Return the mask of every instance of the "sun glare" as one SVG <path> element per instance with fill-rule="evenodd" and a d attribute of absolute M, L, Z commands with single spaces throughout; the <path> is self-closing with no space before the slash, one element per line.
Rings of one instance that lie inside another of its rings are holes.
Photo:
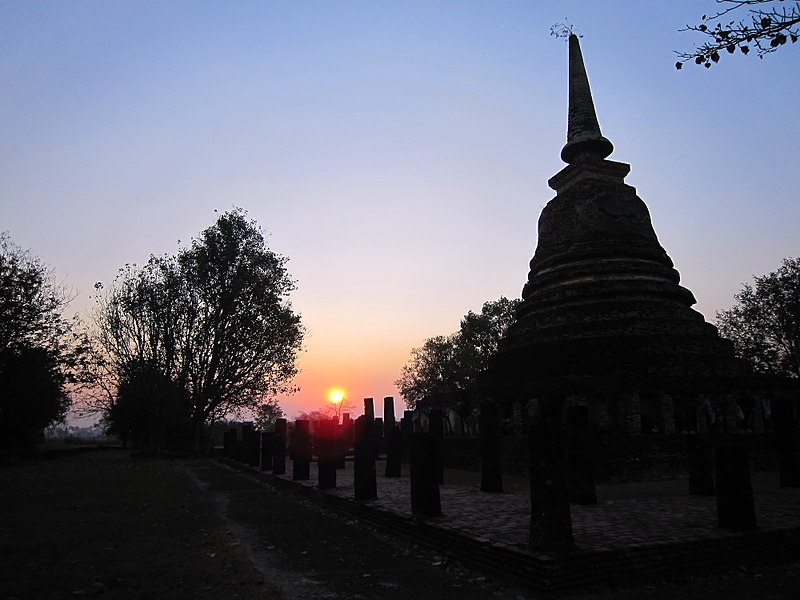
<path fill-rule="evenodd" d="M 345 392 L 341 389 L 335 388 L 328 391 L 328 398 L 331 403 L 338 404 L 342 402 L 345 398 Z"/>

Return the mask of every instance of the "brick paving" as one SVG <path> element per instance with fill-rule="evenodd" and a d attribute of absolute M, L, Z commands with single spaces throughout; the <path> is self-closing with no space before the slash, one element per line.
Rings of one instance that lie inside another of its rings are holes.
<path fill-rule="evenodd" d="M 598 486 L 598 504 L 594 506 L 572 505 L 573 530 L 577 549 L 590 551 L 627 550 L 675 543 L 731 538 L 741 534 L 716 527 L 716 497 L 689 496 L 687 481 Z M 484 493 L 479 490 L 477 474 L 446 471 L 445 481 L 459 481 L 440 485 L 440 491 L 443 516 L 426 520 L 427 525 L 454 532 L 494 547 L 528 553 L 529 499 L 525 482 L 518 479 L 510 480 L 504 493 Z M 753 478 L 759 532 L 799 530 L 800 526 L 800 489 L 779 488 L 775 473 L 758 473 Z M 411 520 L 410 484 L 407 465 L 403 465 L 403 476 L 399 478 L 383 478 L 383 463 L 378 461 L 378 499 L 364 504 Z M 349 461 L 345 469 L 337 471 L 337 487 L 323 493 L 354 501 L 353 466 Z M 316 463 L 312 463 L 310 480 L 293 484 L 314 488 L 317 484 Z M 289 461 L 286 475 L 276 476 L 291 482 L 291 465 Z"/>

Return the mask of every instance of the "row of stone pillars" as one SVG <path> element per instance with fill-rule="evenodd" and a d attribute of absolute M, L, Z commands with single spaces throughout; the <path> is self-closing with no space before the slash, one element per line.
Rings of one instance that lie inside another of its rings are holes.
<path fill-rule="evenodd" d="M 532 547 L 540 549 L 556 549 L 574 546 L 571 518 L 570 503 L 593 504 L 597 502 L 593 472 L 588 407 L 579 405 L 569 406 L 564 410 L 560 398 L 531 401 L 529 438 L 531 510 L 530 541 Z M 694 434 L 686 436 L 686 452 L 689 475 L 689 494 L 694 495 L 716 495 L 718 527 L 739 530 L 755 529 L 757 524 L 749 466 L 748 447 L 745 435 L 722 437 L 713 444 L 708 436 Z M 776 403 L 775 440 L 778 457 L 780 482 L 782 486 L 800 487 L 800 471 L 797 458 L 797 441 L 798 437 L 796 403 Z"/>
<path fill-rule="evenodd" d="M 336 487 L 336 470 L 345 467 L 345 456 L 351 447 L 353 451 L 355 498 L 360 501 L 377 499 L 377 482 L 376 459 L 382 454 L 386 455 L 385 477 L 401 477 L 403 456 L 410 458 L 411 467 L 412 511 L 416 516 L 429 517 L 441 514 L 438 486 L 444 476 L 441 455 L 441 442 L 444 430 L 441 410 L 430 419 L 430 433 L 413 432 L 413 411 L 405 411 L 399 425 L 394 418 L 394 399 L 387 396 L 384 400 L 384 419 L 375 418 L 373 398 L 365 398 L 364 414 L 352 422 L 349 414 L 344 414 L 340 425 L 338 420 L 323 420 L 315 422 L 313 436 L 309 420 L 296 420 L 290 437 L 287 419 L 277 419 L 274 432 L 255 432 L 250 424 L 242 424 L 240 441 L 235 429 L 224 433 L 224 456 L 279 475 L 286 474 L 287 447 L 291 452 L 293 481 L 306 481 L 310 479 L 310 466 L 316 449 L 318 465 L 318 488 L 330 489 Z"/>
<path fill-rule="evenodd" d="M 353 443 L 355 500 L 366 501 L 377 498 L 376 459 L 383 450 L 387 456 L 385 477 L 400 477 L 403 456 L 409 457 L 412 513 L 420 519 L 441 515 L 439 484 L 444 482 L 442 452 L 444 417 L 440 410 L 434 409 L 429 412 L 427 432 L 413 430 L 412 413 L 406 410 L 398 428 L 395 423 L 392 397 L 384 399 L 384 422 L 375 419 L 373 401 L 369 397 L 365 402 L 365 414 L 352 422 L 347 415 L 341 425 L 330 421 L 317 423 L 317 451 L 319 463 L 319 488 L 336 488 L 336 469 L 344 466 L 344 453 Z M 588 407 L 584 405 L 563 406 L 561 399 L 555 398 L 529 402 L 529 430 L 530 488 L 531 505 L 530 540 L 532 548 L 549 550 L 574 546 L 570 503 L 596 504 Z M 748 529 L 757 527 L 746 445 L 731 439 L 715 444 L 714 461 L 708 436 L 686 435 L 690 494 L 717 495 L 718 526 L 731 529 Z M 287 430 L 286 419 L 279 419 L 274 432 L 256 433 L 244 425 L 242 443 L 234 453 L 236 432 L 227 432 L 225 439 L 226 455 L 280 475 L 285 473 Z M 481 451 L 481 491 L 502 492 L 501 449 L 497 406 L 486 402 L 480 410 Z M 793 415 L 786 414 L 783 422 L 776 420 L 776 444 L 779 450 L 782 485 L 799 485 L 800 479 L 796 457 L 797 432 Z M 313 447 L 308 421 L 296 421 L 292 442 L 293 480 L 308 480 Z"/>

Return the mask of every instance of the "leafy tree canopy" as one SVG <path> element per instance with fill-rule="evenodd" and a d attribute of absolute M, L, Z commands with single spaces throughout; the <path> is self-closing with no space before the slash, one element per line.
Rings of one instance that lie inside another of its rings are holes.
<path fill-rule="evenodd" d="M 46 427 L 63 419 L 70 404 L 67 385 L 80 381 L 82 361 L 87 349 L 76 321 L 67 321 L 62 314 L 70 300 L 65 291 L 55 283 L 53 274 L 42 261 L 15 245 L 6 232 L 0 235 L 0 444 L 21 446 L 30 448 L 34 440 Z"/>
<path fill-rule="evenodd" d="M 800 258 L 786 258 L 779 269 L 766 275 L 754 278 L 754 285 L 745 284 L 740 292 L 735 295 L 736 306 L 717 313 L 717 325 L 721 334 L 733 341 L 738 354 L 751 362 L 758 371 L 800 378 Z"/>
<path fill-rule="evenodd" d="M 461 320 L 459 331 L 447 336 L 436 336 L 425 340 L 422 346 L 411 350 L 411 360 L 403 367 L 400 378 L 395 382 L 408 407 L 413 408 L 423 399 L 440 395 L 455 397 L 465 408 L 470 405 L 480 377 L 488 367 L 490 357 L 497 353 L 500 341 L 515 318 L 517 308 L 522 300 L 512 300 L 502 297 L 497 300 L 484 303 L 480 314 L 470 311 Z"/>
<path fill-rule="evenodd" d="M 675 66 L 680 70 L 685 62 L 690 61 L 708 68 L 726 54 L 733 54 L 737 52 L 747 55 L 753 49 L 760 59 L 788 43 L 796 43 L 800 34 L 800 2 L 784 0 L 716 0 L 721 9 L 711 15 L 703 15 L 699 24 L 686 26 L 682 31 L 691 31 L 701 33 L 707 40 L 689 52 L 677 52 L 680 59 Z M 745 10 L 748 16 L 738 20 L 726 20 L 733 14 L 739 14 Z"/>
<path fill-rule="evenodd" d="M 150 443 L 159 445 L 162 427 L 179 421 L 192 423 L 195 449 L 203 425 L 244 408 L 254 409 L 277 394 L 293 391 L 290 382 L 296 372 L 295 359 L 302 343 L 303 328 L 287 297 L 296 288 L 285 267 L 286 259 L 269 250 L 259 227 L 240 208 L 220 215 L 215 223 L 175 256 L 152 257 L 144 267 L 126 266 L 108 291 L 99 297 L 96 315 L 98 345 L 113 385 L 105 387 L 116 390 L 103 407 L 111 431 L 135 433 L 137 423 L 155 437 Z"/>
<path fill-rule="evenodd" d="M 284 411 L 275 398 L 267 398 L 257 406 L 253 412 L 256 430 L 264 431 L 273 428 L 277 419 L 285 417 Z"/>

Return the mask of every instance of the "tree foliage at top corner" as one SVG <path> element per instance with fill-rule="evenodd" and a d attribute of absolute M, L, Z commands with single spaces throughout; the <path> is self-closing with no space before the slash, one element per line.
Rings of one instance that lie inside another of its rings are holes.
<path fill-rule="evenodd" d="M 450 335 L 427 338 L 421 347 L 412 349 L 410 361 L 402 368 L 401 376 L 395 383 L 409 408 L 414 408 L 423 399 L 446 395 L 455 399 L 460 408 L 471 409 L 480 378 L 489 366 L 489 359 L 498 352 L 501 340 L 510 326 L 516 319 L 516 311 L 522 300 L 512 300 L 502 297 L 497 300 L 485 302 L 480 313 L 469 311 L 461 320 L 459 330 Z"/>
<path fill-rule="evenodd" d="M 174 256 L 152 257 L 144 267 L 127 266 L 99 300 L 96 312 L 97 340 L 114 391 L 103 408 L 111 432 L 130 436 L 142 444 L 159 445 L 157 438 L 168 424 L 188 424 L 193 430 L 195 450 L 202 425 L 243 408 L 254 408 L 278 394 L 292 391 L 290 383 L 296 372 L 296 357 L 302 342 L 303 328 L 287 297 L 296 288 L 285 267 L 287 259 L 269 250 L 259 227 L 241 208 L 219 215 L 215 223 Z"/>
<path fill-rule="evenodd" d="M 717 313 L 717 325 L 721 334 L 733 342 L 738 355 L 750 361 L 757 371 L 798 378 L 800 374 L 800 258 L 786 258 L 777 270 L 766 275 L 754 278 L 754 285 L 745 284 L 740 292 L 735 295 L 736 304 L 732 308 Z"/>
<path fill-rule="evenodd" d="M 760 59 L 789 43 L 796 43 L 800 34 L 800 1 L 780 0 L 715 0 L 721 9 L 712 14 L 703 15 L 699 23 L 695 25 L 688 25 L 680 31 L 692 31 L 703 35 L 705 41 L 688 52 L 677 52 L 680 59 L 675 65 L 680 70 L 687 61 L 709 68 L 720 60 L 723 55 L 739 52 L 746 55 L 753 51 Z M 739 19 L 727 20 L 732 16 L 739 16 L 742 11 L 747 11 L 747 16 Z"/>
<path fill-rule="evenodd" d="M 6 232 L 0 235 L 0 392 L 0 444 L 30 448 L 38 434 L 51 424 L 63 420 L 70 405 L 67 384 L 77 383 L 81 377 L 81 368 L 86 346 L 76 321 L 66 320 L 62 314 L 70 299 L 62 288 L 57 285 L 49 268 L 40 259 L 16 246 Z"/>

